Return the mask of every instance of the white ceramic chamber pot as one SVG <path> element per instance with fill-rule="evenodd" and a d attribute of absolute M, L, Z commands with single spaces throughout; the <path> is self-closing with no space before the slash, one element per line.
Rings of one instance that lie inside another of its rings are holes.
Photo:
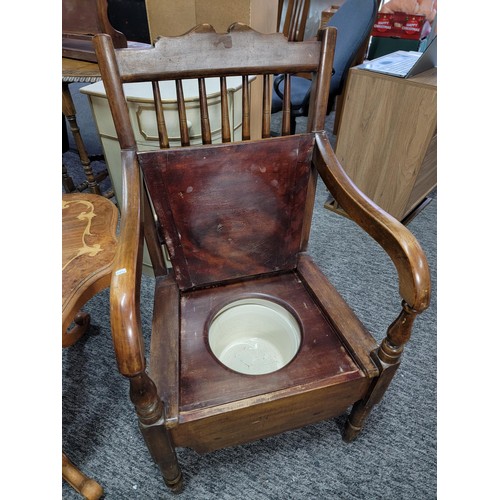
<path fill-rule="evenodd" d="M 245 374 L 256 375 L 266 374 L 279 370 L 288 364 L 298 352 L 301 341 L 301 329 L 298 322 L 291 312 L 275 302 L 266 299 L 256 298 L 245 298 L 232 302 L 221 309 L 210 323 L 208 330 L 209 346 L 216 358 L 223 364 L 234 371 Z"/>

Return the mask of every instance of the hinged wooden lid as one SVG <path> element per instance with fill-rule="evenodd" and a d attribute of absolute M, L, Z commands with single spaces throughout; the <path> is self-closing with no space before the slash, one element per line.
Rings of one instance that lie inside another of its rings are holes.
<path fill-rule="evenodd" d="M 313 133 L 238 143 L 182 148 L 139 153 L 139 160 L 168 249 L 177 281 L 182 290 L 240 278 L 295 268 L 300 249 L 314 137 Z"/>

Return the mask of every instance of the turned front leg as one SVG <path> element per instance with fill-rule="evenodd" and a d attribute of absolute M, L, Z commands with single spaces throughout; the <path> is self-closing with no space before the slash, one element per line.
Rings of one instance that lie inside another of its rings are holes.
<path fill-rule="evenodd" d="M 410 338 L 414 320 L 418 312 L 410 307 L 404 300 L 402 304 L 403 309 L 395 321 L 389 326 L 386 337 L 382 342 L 378 349 L 372 353 L 372 357 L 378 366 L 380 371 L 379 377 L 375 380 L 366 397 L 354 404 L 345 426 L 343 439 L 348 442 L 353 441 L 361 431 L 365 421 L 374 405 L 380 402 L 396 371 L 399 366 L 404 347 Z"/>
<path fill-rule="evenodd" d="M 178 464 L 176 453 L 174 448 L 169 430 L 165 427 L 164 408 L 163 403 L 159 397 L 154 383 L 145 372 L 130 378 L 130 397 L 135 406 L 136 412 L 138 416 L 140 429 L 144 439 L 153 459 L 160 469 L 165 482 L 168 487 L 175 491 L 181 491 L 183 484 L 183 480 L 181 471 Z"/>

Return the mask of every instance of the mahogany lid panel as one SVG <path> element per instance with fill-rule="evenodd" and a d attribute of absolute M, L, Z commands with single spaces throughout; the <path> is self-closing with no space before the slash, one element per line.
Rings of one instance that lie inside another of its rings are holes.
<path fill-rule="evenodd" d="M 300 245 L 314 138 L 314 134 L 308 134 L 237 143 L 174 149 L 139 153 L 139 160 L 169 253 L 180 289 L 186 289 L 239 278 L 295 268 Z"/>

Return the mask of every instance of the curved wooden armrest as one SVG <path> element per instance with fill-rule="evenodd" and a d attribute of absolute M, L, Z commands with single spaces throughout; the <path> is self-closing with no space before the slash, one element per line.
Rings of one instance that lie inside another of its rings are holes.
<path fill-rule="evenodd" d="M 314 152 L 314 163 L 326 186 L 334 198 L 346 212 L 348 216 L 378 242 L 387 253 L 393 262 L 397 270 L 399 278 L 399 291 L 404 301 L 417 313 L 421 312 L 428 307 L 430 300 L 430 273 L 426 257 L 421 247 L 411 232 L 402 224 L 384 211 L 359 190 L 344 171 L 333 151 L 325 132 L 316 132 L 316 146 Z"/>
<path fill-rule="evenodd" d="M 112 334 L 119 371 L 127 377 L 134 376 L 145 371 L 144 351 L 139 304 L 140 283 L 142 268 L 142 253 L 143 245 L 141 211 L 141 178 L 135 150 L 122 151 L 123 181 L 121 216 L 119 242 L 114 264 L 110 289 L 110 307 Z"/>

